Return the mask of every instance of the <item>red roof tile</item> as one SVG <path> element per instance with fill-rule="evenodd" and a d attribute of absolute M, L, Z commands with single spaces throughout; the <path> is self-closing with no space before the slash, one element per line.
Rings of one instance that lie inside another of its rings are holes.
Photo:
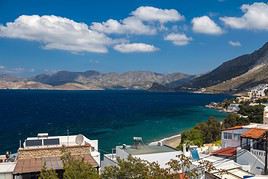
<path fill-rule="evenodd" d="M 251 129 L 250 129 L 244 132 L 244 133 L 240 136 L 245 138 L 256 139 L 263 138 L 265 135 L 266 130 L 265 129 L 253 128 Z"/>
<path fill-rule="evenodd" d="M 230 157 L 236 155 L 236 148 L 234 147 L 226 147 L 228 148 L 223 148 L 219 150 L 212 152 L 213 155 L 223 156 Z"/>

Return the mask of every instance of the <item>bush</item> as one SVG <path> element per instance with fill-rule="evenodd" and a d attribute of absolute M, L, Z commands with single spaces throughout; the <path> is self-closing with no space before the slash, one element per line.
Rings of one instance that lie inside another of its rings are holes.
<path fill-rule="evenodd" d="M 198 124 L 193 128 L 189 130 L 185 131 L 181 134 L 181 145 L 177 147 L 180 149 L 182 149 L 182 144 L 186 144 L 187 147 L 191 146 L 189 145 L 194 145 L 201 146 L 205 143 L 210 143 L 220 140 L 221 134 L 221 124 L 215 118 L 211 117 L 208 120 L 208 121 L 201 123 Z"/>
<path fill-rule="evenodd" d="M 204 143 L 203 138 L 204 138 L 202 132 L 198 129 L 193 129 L 195 128 L 188 130 L 182 133 L 181 136 L 181 142 L 182 144 L 186 144 L 187 146 L 187 147 L 191 145 L 195 145 L 200 146 Z"/>
<path fill-rule="evenodd" d="M 264 107 L 266 106 L 260 105 L 253 106 L 245 105 L 240 105 L 240 109 L 238 113 L 244 116 L 248 116 L 250 122 L 258 123 L 262 123 L 263 119 L 263 115 Z"/>
<path fill-rule="evenodd" d="M 221 135 L 221 126 L 220 122 L 217 121 L 214 117 L 210 117 L 207 122 L 201 123 L 194 127 L 196 129 L 200 130 L 200 131 L 202 134 L 203 138 L 203 142 L 206 143 L 210 143 L 220 139 Z"/>
<path fill-rule="evenodd" d="M 99 179 L 99 176 L 98 171 L 89 164 L 85 162 L 83 158 L 73 158 L 69 153 L 65 153 L 62 157 L 64 172 L 63 178 L 66 179 Z"/>
<path fill-rule="evenodd" d="M 230 114 L 225 118 L 223 122 L 222 127 L 224 129 L 232 127 L 239 125 L 248 125 L 250 123 L 250 119 L 248 118 L 246 118 L 240 117 L 238 114 L 232 113 Z"/>
<path fill-rule="evenodd" d="M 55 170 L 49 169 L 46 168 L 46 164 L 43 165 L 45 166 L 43 166 L 39 177 L 37 178 L 40 179 L 59 179 L 59 178 Z"/>

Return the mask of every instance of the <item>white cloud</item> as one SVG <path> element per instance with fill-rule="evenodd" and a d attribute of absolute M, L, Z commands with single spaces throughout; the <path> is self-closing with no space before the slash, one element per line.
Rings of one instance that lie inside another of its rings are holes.
<path fill-rule="evenodd" d="M 87 25 L 83 23 L 78 23 L 72 20 L 65 18 L 53 15 L 49 16 L 43 16 L 33 15 L 29 16 L 25 15 L 21 15 L 13 22 L 9 22 L 4 26 L 0 24 L 0 37 L 13 38 L 23 39 L 33 41 L 38 41 L 43 43 L 45 49 L 56 49 L 65 50 L 73 52 L 90 52 L 103 53 L 107 52 L 107 45 L 113 44 L 111 39 L 103 34 L 89 29 Z"/>
<path fill-rule="evenodd" d="M 156 30 L 153 26 L 145 25 L 141 20 L 137 18 L 132 16 L 124 19 L 125 20 L 119 21 L 112 19 L 110 19 L 105 22 L 100 23 L 98 22 L 93 22 L 90 28 L 93 30 L 104 33 L 110 34 L 114 33 L 115 34 L 140 34 L 151 35 L 156 34 Z"/>
<path fill-rule="evenodd" d="M 191 37 L 187 37 L 185 34 L 181 33 L 172 33 L 168 34 L 168 35 L 164 37 L 164 40 L 170 41 L 174 44 L 180 46 L 181 46 L 189 44 L 192 39 Z"/>
<path fill-rule="evenodd" d="M 141 6 L 131 13 L 131 14 L 140 19 L 143 21 L 158 21 L 161 23 L 171 22 L 183 20 L 184 18 L 177 10 L 173 9 L 161 9 L 149 6 Z"/>
<path fill-rule="evenodd" d="M 161 30 L 165 29 L 164 25 L 163 24 L 167 22 L 173 22 L 183 20 L 184 18 L 177 10 L 173 9 L 161 9 L 153 7 L 147 6 L 141 6 L 134 11 L 130 13 L 130 16 L 122 20 L 118 20 L 110 19 L 104 22 L 93 22 L 90 28 L 93 30 L 104 33 L 111 34 L 122 34 L 153 35 L 157 33 L 157 28 L 155 24 L 155 22 L 159 22 L 161 24 L 159 30 Z"/>
<path fill-rule="evenodd" d="M 230 43 L 228 44 L 234 47 L 240 47 L 241 45 L 242 44 L 238 41 L 231 41 L 227 42 Z"/>
<path fill-rule="evenodd" d="M 194 32 L 199 33 L 214 35 L 219 35 L 223 33 L 223 31 L 211 18 L 207 16 L 204 16 L 200 17 L 196 17 L 192 19 L 192 28 Z"/>
<path fill-rule="evenodd" d="M 241 9 L 244 13 L 244 15 L 240 17 L 221 17 L 221 20 L 228 26 L 232 28 L 239 29 L 249 29 L 264 30 L 268 30 L 268 4 L 260 2 L 261 3 L 253 3 L 252 5 L 246 4 L 242 5 L 241 8 Z"/>
<path fill-rule="evenodd" d="M 152 45 L 147 44 L 143 43 L 125 43 L 123 44 L 118 44 L 114 46 L 114 49 L 117 51 L 124 53 L 143 52 L 153 52 L 159 50 L 159 49 Z"/>

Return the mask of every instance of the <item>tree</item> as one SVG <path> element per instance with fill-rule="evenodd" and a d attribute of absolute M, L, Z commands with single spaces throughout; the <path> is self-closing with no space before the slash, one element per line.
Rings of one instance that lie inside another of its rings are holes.
<path fill-rule="evenodd" d="M 178 173 L 182 173 L 184 174 L 183 178 L 201 178 L 202 173 L 207 172 L 215 171 L 220 173 L 218 174 L 222 175 L 222 174 L 227 171 L 221 170 L 219 170 L 214 167 L 213 163 L 210 162 L 206 160 L 200 160 L 197 162 L 198 164 L 197 166 L 193 164 L 191 159 L 182 154 L 177 156 L 177 159 L 172 159 L 166 164 L 170 165 L 168 169 L 170 178 L 178 179 L 177 178 Z"/>
<path fill-rule="evenodd" d="M 267 88 L 264 92 L 267 97 L 268 95 L 268 90 Z"/>
<path fill-rule="evenodd" d="M 70 153 L 64 153 L 62 157 L 64 173 L 63 176 L 64 179 L 98 179 L 100 178 L 97 170 L 94 168 L 89 164 L 85 162 L 83 158 L 75 158 L 70 155 Z"/>
<path fill-rule="evenodd" d="M 234 99 L 225 99 L 221 104 L 223 108 L 227 109 L 228 106 L 232 103 L 233 103 Z"/>
<path fill-rule="evenodd" d="M 248 117 L 250 121 L 250 122 L 261 123 L 262 123 L 263 118 L 263 114 L 264 108 L 266 106 L 260 105 L 251 106 L 247 105 L 240 105 L 239 115 L 240 114 L 244 116 L 248 116 Z"/>
<path fill-rule="evenodd" d="M 180 179 L 178 174 L 182 174 L 184 178 L 199 178 L 201 174 L 205 171 L 209 172 L 213 170 L 218 171 L 211 162 L 205 161 L 199 161 L 197 167 L 193 164 L 191 159 L 182 154 L 171 160 L 166 164 L 166 168 L 160 168 L 159 164 L 155 163 L 150 163 L 141 159 L 130 156 L 126 159 L 117 159 L 117 166 L 112 166 L 106 167 L 102 173 L 101 178 L 106 179 L 126 179 L 130 178 L 135 179 Z"/>
<path fill-rule="evenodd" d="M 152 163 L 147 162 L 149 161 L 142 160 L 138 158 L 132 157 L 130 154 L 127 159 L 123 159 L 117 158 L 117 165 L 115 166 L 111 166 L 105 167 L 104 171 L 102 173 L 101 178 L 106 179 L 123 179 L 127 178 L 144 179 L 162 179 L 168 178 L 168 173 L 166 169 L 161 168 L 159 164 L 154 162 Z"/>
<path fill-rule="evenodd" d="M 186 144 L 187 146 L 188 148 L 189 146 L 190 145 L 196 145 L 201 146 L 204 142 L 203 140 L 204 136 L 203 138 L 203 133 L 198 129 L 193 128 L 193 129 L 188 130 L 182 133 L 181 136 L 181 142 L 182 144 Z"/>
<path fill-rule="evenodd" d="M 207 161 L 202 160 L 198 161 L 198 165 L 194 165 L 189 157 L 187 157 L 184 155 L 179 155 L 175 158 L 171 160 L 166 164 L 166 168 L 161 168 L 159 164 L 155 162 L 151 163 L 147 161 L 136 158 L 129 155 L 127 159 L 123 159 L 117 158 L 117 165 L 105 167 L 100 177 L 96 170 L 82 160 L 73 159 L 69 154 L 65 154 L 62 158 L 64 166 L 64 173 L 63 178 L 66 179 L 123 179 L 130 179 L 128 178 L 137 179 L 178 179 L 181 173 L 184 178 L 199 178 L 201 174 L 205 171 L 209 172 L 213 170 L 213 171 L 217 171 L 213 164 Z M 44 166 L 41 172 L 40 179 L 58 179 L 57 175 L 55 171 L 46 169 Z"/>
<path fill-rule="evenodd" d="M 59 179 L 59 178 L 55 170 L 51 169 L 47 169 L 46 166 L 46 164 L 44 164 L 41 170 L 40 176 L 37 178 L 42 179 Z"/>
<path fill-rule="evenodd" d="M 211 117 L 210 116 L 207 122 L 200 123 L 193 128 L 200 130 L 202 134 L 204 143 L 209 143 L 214 142 L 220 139 L 221 127 L 220 121 L 219 123 L 216 119 L 217 118 Z"/>
<path fill-rule="evenodd" d="M 232 113 L 230 114 L 225 118 L 223 122 L 222 127 L 224 129 L 232 127 L 239 125 L 248 125 L 250 123 L 250 119 L 248 118 L 246 118 L 240 117 L 238 114 Z"/>

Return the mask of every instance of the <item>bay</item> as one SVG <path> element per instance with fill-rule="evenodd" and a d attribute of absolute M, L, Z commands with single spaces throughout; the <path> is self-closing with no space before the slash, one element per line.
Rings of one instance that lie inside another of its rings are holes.
<path fill-rule="evenodd" d="M 66 135 L 68 129 L 70 134 L 82 134 L 91 139 L 98 139 L 100 151 L 103 153 L 111 152 L 111 149 L 117 145 L 124 144 L 131 144 L 133 136 L 141 136 L 146 144 L 147 143 L 172 135 L 177 134 L 188 128 L 193 127 L 195 124 L 207 120 L 211 115 L 222 121 L 227 114 L 211 109 L 203 107 L 212 101 L 217 102 L 230 97 L 230 96 L 222 94 L 198 94 L 178 92 L 171 93 L 139 91 L 119 90 L 93 91 L 68 91 L 46 90 L 0 90 L 0 152 L 10 151 L 15 152 L 19 146 L 19 141 L 24 139 L 29 136 L 36 136 L 37 133 L 46 132 L 50 135 Z"/>

